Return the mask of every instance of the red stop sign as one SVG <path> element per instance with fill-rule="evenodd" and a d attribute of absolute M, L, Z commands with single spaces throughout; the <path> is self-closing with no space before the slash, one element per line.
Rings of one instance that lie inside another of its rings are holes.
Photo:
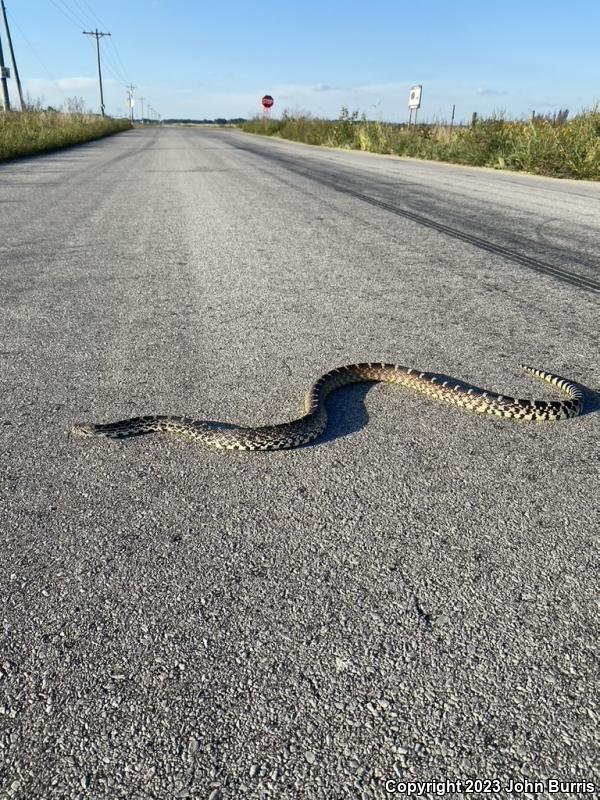
<path fill-rule="evenodd" d="M 273 97 L 270 95 L 266 95 L 262 97 L 262 103 L 263 107 L 268 108 L 272 107 L 274 103 Z"/>

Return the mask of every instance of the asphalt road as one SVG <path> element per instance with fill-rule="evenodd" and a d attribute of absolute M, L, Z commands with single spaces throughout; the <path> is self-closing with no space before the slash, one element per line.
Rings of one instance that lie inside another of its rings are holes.
<path fill-rule="evenodd" d="M 599 390 L 600 186 L 301 146 L 230 131 L 185 129 L 139 130 L 51 155 L 0 166 L 0 513 L 1 517 L 0 798 L 400 798 L 403 780 L 499 779 L 503 798 L 508 780 L 600 782 L 598 763 L 598 451 L 600 427 L 597 396 L 588 392 L 588 414 L 556 424 L 527 424 L 480 417 L 392 386 L 350 387 L 330 399 L 331 425 L 323 441 L 296 451 L 246 454 L 209 452 L 183 441 L 148 436 L 121 443 L 73 439 L 71 425 L 152 413 L 175 413 L 252 425 L 284 421 L 297 415 L 306 386 L 320 373 L 347 362 L 385 360 L 451 375 L 506 394 L 552 398 L 554 390 L 517 371 L 518 361 L 551 370 Z"/>

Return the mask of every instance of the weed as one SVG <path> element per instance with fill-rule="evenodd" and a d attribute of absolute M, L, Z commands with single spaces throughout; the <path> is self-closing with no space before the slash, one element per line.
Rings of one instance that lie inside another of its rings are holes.
<path fill-rule="evenodd" d="M 53 109 L 42 110 L 39 104 L 21 112 L 8 112 L 0 114 L 0 160 L 21 156 L 30 155 L 100 138 L 130 128 L 129 121 L 97 116 L 83 111 L 79 101 L 72 101 L 69 108 L 76 110 L 64 112 Z"/>
<path fill-rule="evenodd" d="M 449 126 L 441 124 L 411 126 L 372 121 L 343 107 L 338 120 L 319 119 L 302 112 L 285 112 L 280 120 L 249 120 L 241 125 L 243 130 L 315 144 L 459 163 L 470 165 L 527 171 L 544 175 L 600 180 L 600 110 L 596 108 L 586 110 L 569 120 L 567 109 L 551 116 L 534 115 L 530 121 L 511 121 L 502 112 L 487 118 L 476 118 L 470 126 Z"/>

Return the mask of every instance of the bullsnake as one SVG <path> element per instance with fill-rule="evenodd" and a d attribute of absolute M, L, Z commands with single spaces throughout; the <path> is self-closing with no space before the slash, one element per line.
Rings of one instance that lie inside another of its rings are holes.
<path fill-rule="evenodd" d="M 379 382 L 394 383 L 417 390 L 435 399 L 460 406 L 476 413 L 483 413 L 516 420 L 533 421 L 553 421 L 575 417 L 581 413 L 583 406 L 583 395 L 578 387 L 561 377 L 529 366 L 520 365 L 527 373 L 553 384 L 563 391 L 570 399 L 549 401 L 539 400 L 523 400 L 496 394 L 439 374 L 424 372 L 394 364 L 376 363 L 361 363 L 340 367 L 321 376 L 307 391 L 304 404 L 304 415 L 298 419 L 278 425 L 255 427 L 244 427 L 177 416 L 157 415 L 137 417 L 111 423 L 75 425 L 71 431 L 75 436 L 120 439 L 141 434 L 159 432 L 188 438 L 210 448 L 233 450 L 275 450 L 299 447 L 319 437 L 326 430 L 327 418 L 324 400 L 332 392 L 346 385 L 365 382 Z"/>

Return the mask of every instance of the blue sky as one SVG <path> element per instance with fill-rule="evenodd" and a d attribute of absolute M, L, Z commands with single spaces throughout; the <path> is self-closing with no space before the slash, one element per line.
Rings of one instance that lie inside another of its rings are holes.
<path fill-rule="evenodd" d="M 246 116 L 258 114 L 260 97 L 267 92 L 275 97 L 274 117 L 285 109 L 306 111 L 319 116 L 336 117 L 343 105 L 383 120 L 404 121 L 408 116 L 407 102 L 410 85 L 423 84 L 422 120 L 449 119 L 454 102 L 457 121 L 502 110 L 514 117 L 569 108 L 571 115 L 600 101 L 599 0 L 301 0 L 196 0 L 5 0 L 22 82 L 31 97 L 59 107 L 69 97 L 82 97 L 89 108 L 98 109 L 95 42 L 80 32 L 97 27 L 113 35 L 101 40 L 106 108 L 110 114 L 126 113 L 125 83 L 136 85 L 136 116 L 140 116 L 140 96 L 164 117 L 204 118 Z M 13 81 L 9 81 L 10 96 L 15 97 Z M 10 62 L 3 38 L 5 61 Z"/>

